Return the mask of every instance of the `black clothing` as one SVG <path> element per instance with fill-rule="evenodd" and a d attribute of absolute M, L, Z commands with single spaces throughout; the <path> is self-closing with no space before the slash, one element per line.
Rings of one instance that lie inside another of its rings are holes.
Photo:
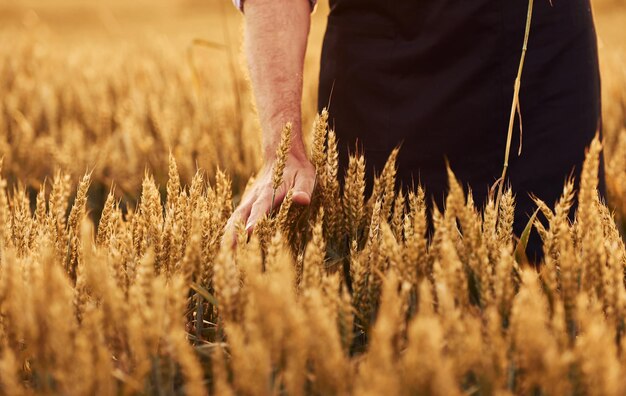
<path fill-rule="evenodd" d="M 422 184 L 442 209 L 447 186 L 445 159 L 465 187 L 471 186 L 477 204 L 482 205 L 489 188 L 501 175 L 513 88 L 521 53 L 528 3 L 523 0 L 330 0 L 331 8 L 322 52 L 318 106 L 320 110 L 330 104 L 330 123 L 335 129 L 340 143 L 340 166 L 347 168 L 348 151 L 354 152 L 357 142 L 366 159 L 370 185 L 374 168 L 379 173 L 393 147 L 401 144 L 398 162 L 398 179 L 405 188 Z M 531 191 L 551 205 L 559 198 L 568 173 L 579 175 L 587 146 L 600 126 L 600 84 L 595 31 L 589 0 L 547 0 L 536 0 L 520 96 L 523 130 L 523 153 L 518 157 L 519 134 L 518 121 L 513 138 L 507 178 L 516 194 L 515 231 L 519 236 L 535 207 L 527 194 Z M 541 256 L 540 239 L 535 233 L 529 244 L 529 256 Z M 600 191 L 604 195 L 604 182 L 602 173 Z"/>

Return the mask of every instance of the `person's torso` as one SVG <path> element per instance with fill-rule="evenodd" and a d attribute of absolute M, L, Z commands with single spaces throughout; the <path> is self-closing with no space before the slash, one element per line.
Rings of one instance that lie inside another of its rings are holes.
<path fill-rule="evenodd" d="M 468 162 L 500 163 L 505 139 L 494 138 L 494 133 L 506 131 L 514 81 L 520 59 L 529 0 L 330 0 L 331 8 L 322 56 L 319 107 L 330 103 L 339 136 L 346 141 L 360 141 L 366 149 L 388 151 L 399 143 L 416 158 L 440 162 L 443 156 L 459 160 L 470 147 L 479 146 L 474 155 L 463 158 Z M 535 0 L 527 60 L 522 81 L 522 111 L 529 113 L 563 88 L 563 79 L 576 76 L 593 80 L 595 53 L 595 35 L 589 0 Z"/>

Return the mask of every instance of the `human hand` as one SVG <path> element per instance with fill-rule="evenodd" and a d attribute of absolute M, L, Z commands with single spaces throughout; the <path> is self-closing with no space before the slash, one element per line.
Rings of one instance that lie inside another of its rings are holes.
<path fill-rule="evenodd" d="M 304 154 L 289 153 L 286 159 L 282 182 L 274 193 L 272 177 L 274 161 L 266 163 L 261 170 L 257 178 L 244 194 L 240 203 L 227 222 L 224 234 L 225 238 L 232 239 L 233 245 L 236 240 L 235 229 L 237 224 L 243 222 L 248 233 L 252 232 L 259 219 L 281 204 L 290 189 L 293 189 L 292 199 L 294 204 L 303 205 L 310 204 L 315 182 L 315 168 Z"/>

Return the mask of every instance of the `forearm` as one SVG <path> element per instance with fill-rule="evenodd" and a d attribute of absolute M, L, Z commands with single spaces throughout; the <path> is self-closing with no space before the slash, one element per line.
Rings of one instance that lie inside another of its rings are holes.
<path fill-rule="evenodd" d="M 263 154 L 266 159 L 273 157 L 279 142 L 282 128 L 286 122 L 291 122 L 293 126 L 292 154 L 303 157 L 305 152 L 302 138 L 301 117 L 302 83 L 304 58 L 310 23 L 310 4 L 308 0 L 247 0 L 245 4 L 245 50 L 248 62 L 252 84 L 263 133 Z"/>

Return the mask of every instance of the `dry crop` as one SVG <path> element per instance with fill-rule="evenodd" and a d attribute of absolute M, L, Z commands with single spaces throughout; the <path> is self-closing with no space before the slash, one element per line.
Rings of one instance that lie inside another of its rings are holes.
<path fill-rule="evenodd" d="M 60 172 L 54 177 L 48 200 L 45 187 L 38 193 L 33 216 L 30 201 L 21 185 L 9 192 L 3 179 L 0 195 L 1 252 L 0 283 L 0 382 L 3 393 L 88 394 L 146 393 L 229 394 L 445 394 L 622 394 L 626 388 L 626 338 L 624 334 L 626 250 L 610 211 L 599 201 L 596 189 L 601 144 L 596 138 L 589 149 L 581 178 L 576 221 L 570 225 L 566 215 L 576 193 L 568 180 L 554 210 L 537 201 L 550 226 L 537 225 L 545 243 L 546 261 L 539 273 L 517 262 L 511 225 L 514 197 L 506 191 L 498 214 L 492 199 L 480 214 L 450 171 L 446 211 L 434 215 L 436 230 L 431 242 L 427 241 L 424 194 L 421 188 L 406 195 L 394 192 L 394 152 L 367 201 L 362 195 L 364 158 L 352 157 L 343 196 L 337 187 L 335 146 L 316 153 L 319 188 L 309 209 L 290 205 L 289 196 L 274 217 L 265 217 L 250 240 L 240 226 L 236 249 L 221 244 L 223 225 L 233 209 L 229 177 L 220 172 L 212 185 L 198 172 L 188 189 L 181 185 L 176 163 L 171 156 L 165 205 L 150 174 L 144 177 L 142 195 L 137 210 L 123 214 L 112 193 L 107 199 L 97 232 L 86 218 L 86 197 L 91 175 L 83 176 L 67 218 L 70 179 Z M 326 138 L 325 113 L 316 120 L 316 139 Z"/>
<path fill-rule="evenodd" d="M 364 196 L 365 157 L 353 156 L 344 175 L 338 172 L 336 139 L 324 112 L 315 118 L 310 136 L 311 158 L 317 170 L 317 188 L 310 207 L 291 205 L 290 193 L 275 214 L 263 218 L 250 238 L 240 225 L 235 249 L 223 243 L 223 228 L 250 173 L 259 165 L 256 154 L 258 137 L 250 108 L 243 99 L 237 113 L 234 103 L 247 95 L 243 79 L 212 78 L 220 69 L 193 49 L 184 56 L 168 41 L 149 40 L 138 53 L 137 47 L 61 50 L 32 33 L 0 47 L 0 152 L 4 157 L 0 182 L 0 395 L 178 394 L 305 395 L 512 395 L 621 395 L 626 393 L 626 250 L 620 231 L 626 222 L 626 74 L 620 55 L 602 50 L 604 139 L 591 142 L 577 192 L 568 179 L 558 203 L 536 201 L 541 214 L 533 224 L 544 241 L 545 261 L 539 270 L 527 266 L 511 228 L 516 197 L 505 190 L 498 211 L 493 199 L 480 209 L 450 171 L 446 210 L 434 213 L 435 233 L 428 239 L 424 190 L 395 191 L 395 150 L 377 178 L 372 196 Z M 599 154 L 604 149 L 610 202 L 601 202 L 597 194 Z M 579 204 L 574 222 L 566 216 L 575 199 Z M 281 174 L 275 173 L 275 186 L 281 189 Z"/>

